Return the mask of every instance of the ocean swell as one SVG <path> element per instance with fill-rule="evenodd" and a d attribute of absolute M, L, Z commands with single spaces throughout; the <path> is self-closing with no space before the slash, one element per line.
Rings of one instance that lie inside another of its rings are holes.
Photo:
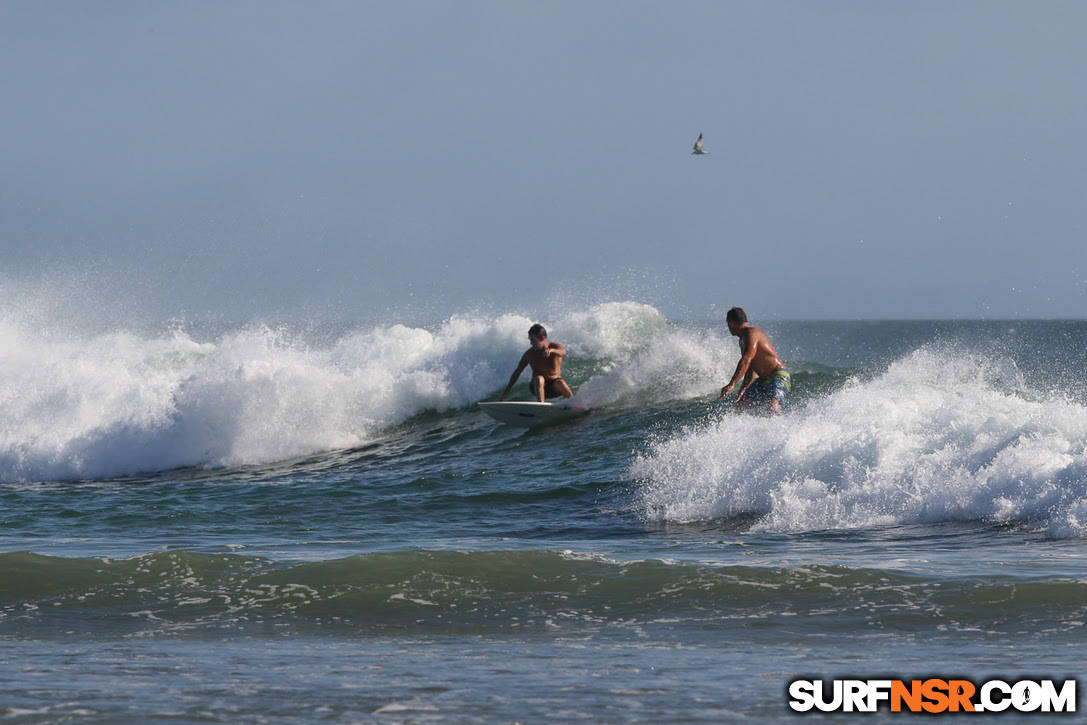
<path fill-rule="evenodd" d="M 567 552 L 537 551 L 408 551 L 367 554 L 310 563 L 278 563 L 263 559 L 179 551 L 149 554 L 128 559 L 68 559 L 17 552 L 0 555 L 0 590 L 0 637 L 45 638 L 79 636 L 276 636 L 321 632 L 386 633 L 495 633 L 589 631 L 611 628 L 636 634 L 643 629 L 771 629 L 843 634 L 861 629 L 930 630 L 935 625 L 966 631 L 1017 631 L 1025 626 L 1065 637 L 1083 627 L 1085 583 L 1069 578 L 929 577 L 888 570 L 827 566 L 772 567 L 712 566 L 656 560 L 619 561 Z"/>

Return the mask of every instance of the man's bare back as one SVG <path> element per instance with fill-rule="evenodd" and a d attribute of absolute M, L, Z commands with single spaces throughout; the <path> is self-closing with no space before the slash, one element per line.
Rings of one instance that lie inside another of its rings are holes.
<path fill-rule="evenodd" d="M 761 329 L 748 324 L 746 315 L 740 307 L 729 311 L 727 322 L 730 333 L 739 338 L 741 357 L 733 377 L 721 391 L 721 400 L 743 379 L 743 385 L 737 397 L 737 406 L 745 408 L 766 403 L 771 413 L 780 413 L 787 394 L 791 388 L 791 378 L 768 337 Z M 749 392 L 757 378 L 758 384 Z"/>
<path fill-rule="evenodd" d="M 753 347 L 755 352 L 749 367 L 760 377 L 767 377 L 776 371 L 786 367 L 780 359 L 767 335 L 759 328 L 748 325 L 744 329 L 740 336 L 741 357 L 749 349 Z"/>

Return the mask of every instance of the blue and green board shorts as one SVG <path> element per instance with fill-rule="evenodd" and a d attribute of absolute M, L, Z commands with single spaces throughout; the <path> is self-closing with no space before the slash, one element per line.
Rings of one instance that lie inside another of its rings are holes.
<path fill-rule="evenodd" d="M 774 398 L 784 405 L 787 395 L 791 389 L 791 376 L 786 370 L 780 369 L 766 377 L 759 377 L 743 396 L 755 405 L 768 404 Z"/>

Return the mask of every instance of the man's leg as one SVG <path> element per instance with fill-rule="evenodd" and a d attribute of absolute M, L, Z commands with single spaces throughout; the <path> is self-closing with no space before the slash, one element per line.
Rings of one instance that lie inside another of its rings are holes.
<path fill-rule="evenodd" d="M 786 382 L 779 378 L 775 378 L 771 386 L 769 404 L 770 413 L 774 415 L 778 415 L 782 413 L 782 406 L 787 394 Z"/>
<path fill-rule="evenodd" d="M 736 401 L 736 409 L 744 411 L 759 408 L 766 403 L 766 392 L 757 379 L 756 382 L 749 386 L 744 393 L 743 397 Z"/>
<path fill-rule="evenodd" d="M 758 404 L 759 400 L 759 392 L 757 383 L 748 387 L 741 397 L 735 401 L 735 405 L 736 409 L 746 411 Z"/>
<path fill-rule="evenodd" d="M 560 378 L 552 381 L 552 388 L 563 396 L 563 398 L 569 398 L 573 397 L 573 393 L 566 382 Z"/>
<path fill-rule="evenodd" d="M 538 402 L 545 402 L 546 386 L 545 378 L 541 375 L 534 375 L 531 384 L 531 393 L 537 398 Z"/>

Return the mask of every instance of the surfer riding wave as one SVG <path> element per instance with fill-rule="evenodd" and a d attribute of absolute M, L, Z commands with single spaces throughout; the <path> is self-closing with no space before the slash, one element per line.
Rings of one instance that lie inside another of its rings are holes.
<path fill-rule="evenodd" d="M 541 402 L 550 397 L 570 398 L 574 394 L 561 376 L 562 359 L 567 355 L 564 346 L 560 343 L 549 341 L 544 326 L 535 323 L 529 330 L 528 335 L 532 346 L 522 356 L 505 389 L 499 398 L 500 401 L 504 400 L 517 381 L 525 367 L 531 366 L 533 375 L 529 386 L 532 397 Z"/>
<path fill-rule="evenodd" d="M 736 405 L 741 408 L 751 408 L 757 406 L 767 406 L 771 413 L 779 414 L 791 388 L 791 378 L 768 337 L 762 330 L 749 324 L 744 309 L 733 306 L 726 315 L 726 323 L 731 334 L 739 338 L 741 357 L 733 377 L 721 391 L 721 400 L 743 379 L 743 385 L 737 397 Z"/>

